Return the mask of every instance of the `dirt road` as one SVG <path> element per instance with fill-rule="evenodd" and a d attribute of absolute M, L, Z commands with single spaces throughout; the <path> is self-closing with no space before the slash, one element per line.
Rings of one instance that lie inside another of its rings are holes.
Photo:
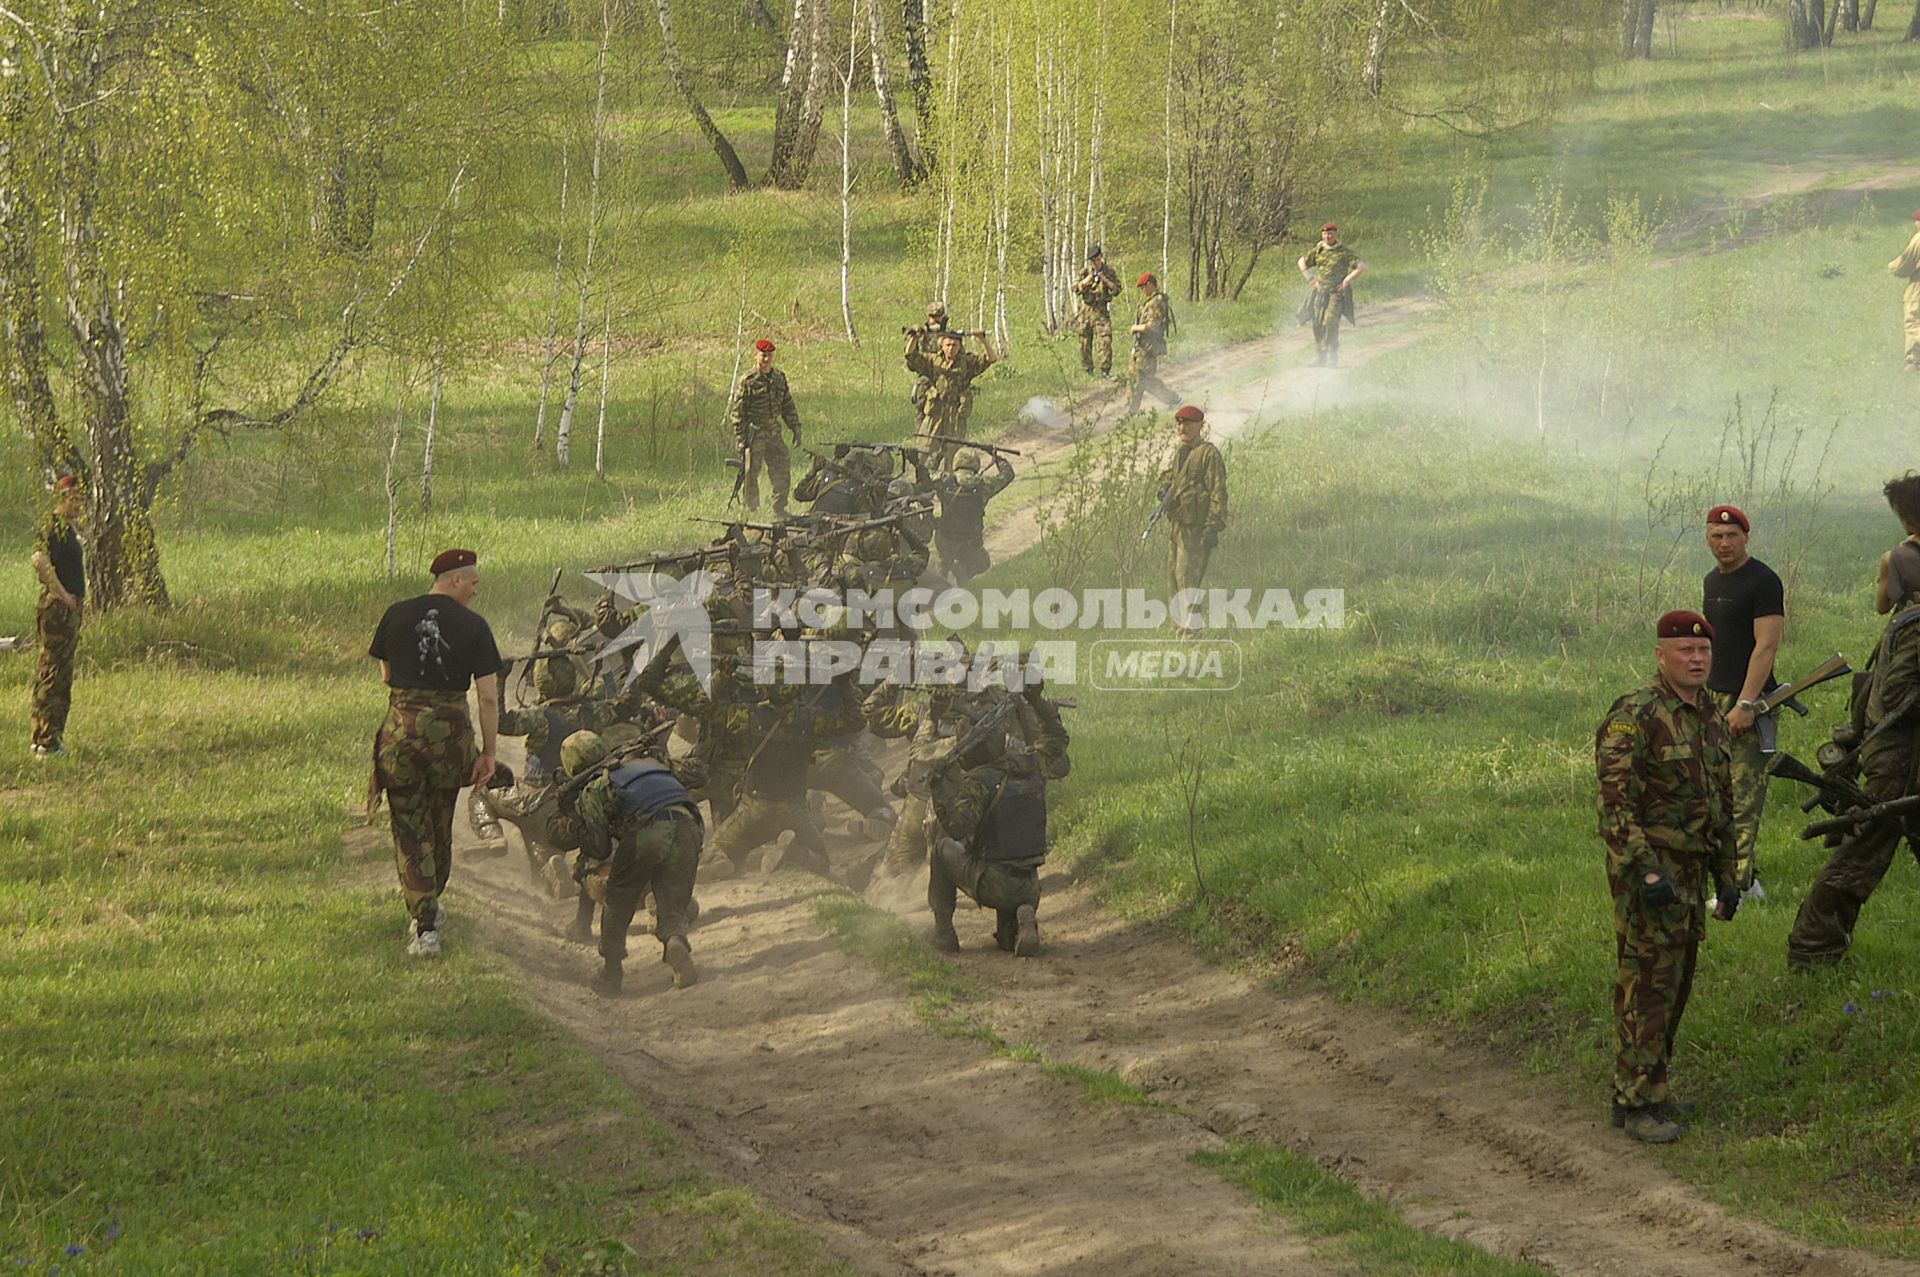
<path fill-rule="evenodd" d="M 1085 889 L 1051 876 L 1042 916 L 1048 956 L 1020 962 L 993 950 L 987 915 L 962 914 L 960 970 L 990 991 L 980 1013 L 1008 1039 L 1036 1042 L 1055 1058 L 1114 1070 L 1169 1106 L 1167 1111 L 1088 1106 L 1075 1089 L 963 1038 L 940 1037 L 919 1021 L 901 993 L 825 935 L 812 909 L 818 881 L 792 871 L 703 885 L 695 947 L 704 980 L 674 993 L 650 937 L 635 936 L 625 995 L 601 1000 L 585 987 L 596 958 L 559 937 L 573 906 L 534 894 L 519 855 L 461 864 L 451 907 L 504 953 L 535 1001 L 567 1026 L 716 1165 L 817 1230 L 858 1269 L 875 1274 L 1030 1275 L 1313 1274 L 1329 1270 L 1285 1224 L 1187 1157 L 1232 1132 L 1305 1151 L 1424 1227 L 1560 1273 L 1637 1277 L 1891 1277 L 1920 1267 L 1805 1247 L 1705 1202 L 1605 1124 L 1600 1103 L 1571 1110 L 1476 1054 L 1443 1044 L 1379 1009 L 1335 1004 L 1315 988 L 1263 982 L 1208 966 L 1175 937 L 1104 914 Z M 1169 380 L 1208 405 L 1218 434 L 1231 434 L 1265 411 L 1337 392 L 1346 373 L 1300 367 L 1296 341 L 1280 367 L 1268 342 L 1227 348 L 1173 373 Z M 1346 353 L 1354 366 L 1416 337 L 1417 303 L 1377 307 Z M 994 529 L 996 559 L 1031 544 L 1037 533 L 1029 510 Z M 1015 434 L 1045 461 L 1068 445 L 1037 424 Z M 835 862 L 845 870 L 866 851 L 845 834 L 836 839 Z"/>

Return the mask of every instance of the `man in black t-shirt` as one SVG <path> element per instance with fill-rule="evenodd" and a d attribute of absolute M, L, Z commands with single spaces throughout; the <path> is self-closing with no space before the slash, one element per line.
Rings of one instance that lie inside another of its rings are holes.
<path fill-rule="evenodd" d="M 1719 505 L 1708 512 L 1706 537 L 1717 567 L 1705 575 L 1702 612 L 1714 630 L 1712 664 L 1706 685 L 1725 715 L 1731 735 L 1734 824 L 1738 844 L 1737 883 L 1750 899 L 1764 899 L 1753 855 L 1766 799 L 1766 762 L 1773 749 L 1773 721 L 1756 717 L 1754 702 L 1777 686 L 1772 668 L 1784 628 L 1784 588 L 1778 575 L 1747 552 L 1750 521 L 1736 506 Z"/>
<path fill-rule="evenodd" d="M 76 527 L 83 514 L 85 494 L 76 476 L 64 475 L 53 484 L 54 504 L 52 519 L 42 528 L 32 564 L 42 587 L 36 610 L 36 630 L 40 651 L 31 693 L 31 754 L 38 760 L 66 755 L 63 739 L 71 703 L 71 683 L 85 593 L 84 554 Z"/>
<path fill-rule="evenodd" d="M 493 773 L 499 712 L 499 674 L 503 664 L 488 624 L 467 607 L 479 587 L 475 552 L 457 548 L 443 552 L 432 561 L 433 585 L 428 593 L 390 605 L 380 620 L 369 649 L 390 689 L 388 714 L 375 738 L 370 810 L 383 790 L 387 794 L 400 881 L 411 919 L 409 954 L 436 957 L 440 952 L 439 926 L 445 916 L 440 901 L 449 877 L 454 813 L 462 786 L 483 786 Z M 481 740 L 477 750 L 465 696 L 471 681 L 479 706 Z"/>

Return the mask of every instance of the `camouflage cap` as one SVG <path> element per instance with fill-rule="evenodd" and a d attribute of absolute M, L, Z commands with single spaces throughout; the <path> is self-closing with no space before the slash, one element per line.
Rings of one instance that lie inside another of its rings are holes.
<path fill-rule="evenodd" d="M 609 748 L 599 733 L 583 729 L 570 734 L 562 743 L 560 752 L 562 769 L 570 776 L 578 776 L 605 757 Z"/>

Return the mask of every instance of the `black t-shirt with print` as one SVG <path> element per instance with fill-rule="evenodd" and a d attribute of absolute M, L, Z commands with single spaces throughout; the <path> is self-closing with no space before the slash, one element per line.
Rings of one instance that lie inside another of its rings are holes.
<path fill-rule="evenodd" d="M 369 649 L 370 656 L 388 662 L 390 687 L 464 692 L 472 679 L 496 674 L 503 666 L 492 632 L 483 618 L 445 594 L 430 593 L 391 604 L 379 623 Z"/>
<path fill-rule="evenodd" d="M 1703 614 L 1714 630 L 1711 667 L 1706 686 L 1715 692 L 1736 693 L 1742 690 L 1756 643 L 1753 622 L 1759 617 L 1784 616 L 1784 590 L 1780 578 L 1761 561 L 1752 558 L 1732 573 L 1722 573 L 1717 567 L 1706 574 L 1703 592 Z M 1769 691 L 1777 685 L 1770 669 L 1761 692 Z"/>

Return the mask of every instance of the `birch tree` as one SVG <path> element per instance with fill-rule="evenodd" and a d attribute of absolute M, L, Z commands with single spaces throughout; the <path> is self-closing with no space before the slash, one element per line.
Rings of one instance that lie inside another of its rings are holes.
<path fill-rule="evenodd" d="M 601 189 L 606 128 L 606 96 L 609 51 L 613 29 L 611 0 L 603 0 L 601 36 L 596 52 L 594 97 L 591 112 L 591 157 L 584 253 L 578 283 L 578 303 L 566 392 L 555 434 L 555 463 L 564 469 L 570 466 L 572 426 L 580 389 L 588 334 L 589 310 L 593 287 L 596 251 L 601 227 Z"/>

